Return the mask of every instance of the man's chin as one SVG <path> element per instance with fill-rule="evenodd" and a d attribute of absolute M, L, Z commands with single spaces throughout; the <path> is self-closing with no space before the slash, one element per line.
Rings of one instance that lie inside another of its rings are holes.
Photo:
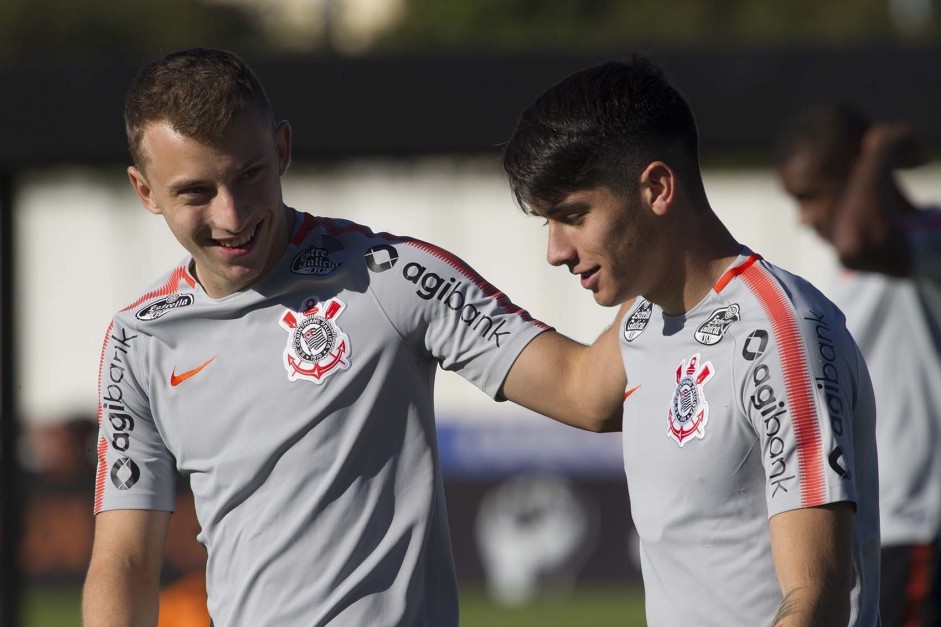
<path fill-rule="evenodd" d="M 617 299 L 613 297 L 609 294 L 605 294 L 599 291 L 600 292 L 594 292 L 593 295 L 595 302 L 599 305 L 605 307 L 612 307 L 617 306 L 621 304 Z"/>
<path fill-rule="evenodd" d="M 601 291 L 593 292 L 593 297 L 597 305 L 610 308 L 619 307 L 625 303 L 640 297 L 639 295 L 631 295 L 629 291 L 624 290 L 619 292 Z"/>

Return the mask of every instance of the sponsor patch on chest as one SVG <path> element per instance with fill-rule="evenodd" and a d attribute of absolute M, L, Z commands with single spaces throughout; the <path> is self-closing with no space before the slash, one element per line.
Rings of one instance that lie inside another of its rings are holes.
<path fill-rule="evenodd" d="M 623 335 L 626 341 L 631 342 L 645 330 L 650 320 L 652 313 L 652 303 L 648 301 L 644 301 L 641 305 L 636 308 L 628 317 L 625 322 L 623 331 Z"/>
<path fill-rule="evenodd" d="M 343 246 L 340 241 L 328 235 L 316 236 L 308 247 L 294 258 L 292 262 L 291 271 L 296 274 L 322 277 L 330 274 L 342 264 L 330 259 L 330 254 L 342 250 Z"/>
<path fill-rule="evenodd" d="M 715 310 L 710 316 L 697 330 L 694 334 L 695 339 L 700 343 L 708 346 L 716 344 L 723 338 L 726 331 L 731 324 L 740 319 L 740 308 L 738 304 L 733 304 L 729 306 Z"/>
<path fill-rule="evenodd" d="M 193 305 L 194 299 L 192 295 L 183 293 L 174 293 L 151 303 L 135 312 L 135 316 L 138 320 L 145 321 L 155 320 L 176 309 Z"/>
<path fill-rule="evenodd" d="M 290 381 L 305 379 L 318 384 L 322 383 L 329 377 L 350 367 L 351 344 L 349 338 L 340 328 L 337 323 L 338 318 L 347 307 L 339 298 L 332 298 L 322 302 L 313 297 L 306 299 L 297 311 L 287 309 L 280 319 L 280 325 L 289 333 L 284 355 L 284 364 Z"/>
<path fill-rule="evenodd" d="M 692 439 L 702 439 L 705 434 L 705 428 L 708 422 L 709 406 L 705 399 L 703 390 L 705 385 L 714 375 L 714 369 L 711 362 L 700 363 L 700 354 L 696 353 L 687 361 L 682 361 L 675 373 L 676 388 L 668 412 L 668 430 L 667 435 L 681 447 Z"/>

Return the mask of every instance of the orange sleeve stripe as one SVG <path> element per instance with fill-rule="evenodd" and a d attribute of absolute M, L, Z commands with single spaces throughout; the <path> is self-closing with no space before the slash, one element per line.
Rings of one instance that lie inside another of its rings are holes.
<path fill-rule="evenodd" d="M 296 233 L 291 240 L 292 245 L 297 246 L 301 244 L 309 232 L 316 226 L 317 222 L 315 218 L 310 214 L 305 213 L 303 216 L 303 220 Z"/>
<path fill-rule="evenodd" d="M 195 280 L 189 273 L 186 266 L 179 266 L 173 270 L 165 283 L 160 287 L 145 294 L 121 310 L 126 311 L 138 306 L 151 299 L 161 296 L 168 296 L 177 290 L 181 280 L 187 283 L 191 288 L 195 288 L 196 283 Z"/>
<path fill-rule="evenodd" d="M 126 311 L 154 298 L 171 294 L 178 289 L 180 281 L 183 281 L 191 287 L 195 289 L 196 281 L 189 273 L 186 266 L 180 266 L 173 270 L 167 280 L 160 288 L 148 292 L 132 303 L 125 307 L 120 311 Z M 96 475 L 94 507 L 94 514 L 100 513 L 104 495 L 105 480 L 107 475 L 106 454 L 108 443 L 104 437 L 100 437 L 97 450 L 98 463 Z M 107 328 L 104 338 L 99 366 L 98 384 L 100 391 L 106 357 L 108 339 L 113 328 L 113 321 Z M 100 431 L 103 416 L 103 410 L 99 392 L 98 411 L 98 422 Z"/>
<path fill-rule="evenodd" d="M 798 462 L 801 475 L 801 503 L 805 508 L 827 503 L 827 489 L 824 472 L 821 436 L 813 393 L 813 382 L 795 314 L 782 288 L 768 271 L 750 263 L 748 268 L 740 274 L 744 282 L 756 296 L 771 324 L 781 361 L 786 391 L 794 427 Z"/>
<path fill-rule="evenodd" d="M 727 286 L 729 282 L 749 269 L 757 260 L 761 259 L 761 256 L 756 254 L 752 254 L 741 264 L 731 268 L 715 283 L 713 289 L 716 293 L 720 293 Z"/>
<path fill-rule="evenodd" d="M 106 467 L 105 454 L 107 446 L 107 441 L 102 435 L 99 439 L 97 451 L 97 469 L 95 487 L 94 512 L 96 515 L 100 510 L 103 498 L 104 484 L 106 472 Z M 113 320 L 108 326 L 104 337 L 100 359 L 98 380 L 99 382 L 99 396 L 97 410 L 98 423 L 100 432 L 103 415 L 103 409 L 100 397 L 100 391 L 108 339 L 113 327 Z"/>
<path fill-rule="evenodd" d="M 107 439 L 100 435 L 97 449 L 98 465 L 95 487 L 94 514 L 100 513 L 103 502 L 105 482 L 107 474 L 106 458 L 105 457 L 108 445 Z"/>

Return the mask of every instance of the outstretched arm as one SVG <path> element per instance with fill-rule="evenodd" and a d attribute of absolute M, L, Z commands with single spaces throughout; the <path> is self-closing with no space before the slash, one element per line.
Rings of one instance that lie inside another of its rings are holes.
<path fill-rule="evenodd" d="M 83 626 L 88 627 L 152 627 L 157 625 L 160 574 L 171 513 L 164 511 L 138 510 L 116 510 L 99 513 L 96 517 L 95 536 L 91 559 L 84 587 L 82 604 Z"/>
<path fill-rule="evenodd" d="M 770 521 L 771 548 L 776 572 L 784 598 L 771 627 L 827 627 L 847 624 L 850 613 L 850 597 L 853 573 L 852 560 L 852 528 L 854 512 L 852 503 L 839 502 L 832 504 L 783 512 L 772 517 Z"/>
<path fill-rule="evenodd" d="M 843 265 L 852 269 L 878 272 L 905 277 L 910 271 L 909 246 L 898 218 L 911 206 L 901 193 L 894 179 L 893 170 L 918 166 L 925 162 L 924 151 L 916 140 L 910 126 L 904 123 L 881 123 L 873 125 L 863 138 L 858 156 L 852 168 L 834 217 L 834 230 L 833 243 Z"/>
<path fill-rule="evenodd" d="M 569 425 L 592 431 L 620 431 L 624 391 L 626 387 L 626 378 L 617 337 L 618 327 L 617 322 L 632 303 L 627 303 L 622 306 L 614 323 L 603 332 L 593 344 L 586 346 L 555 332 L 545 332 L 535 338 L 518 357 L 505 380 L 502 392 L 504 397 L 525 407 Z"/>

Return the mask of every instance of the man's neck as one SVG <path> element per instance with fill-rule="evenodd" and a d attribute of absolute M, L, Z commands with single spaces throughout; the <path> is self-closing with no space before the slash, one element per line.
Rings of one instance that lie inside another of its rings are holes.
<path fill-rule="evenodd" d="M 672 239 L 682 243 L 681 247 L 669 255 L 670 265 L 662 278 L 658 289 L 645 297 L 659 306 L 669 315 L 682 315 L 697 305 L 715 285 L 742 251 L 742 247 L 710 208 L 697 214 L 697 219 L 688 220 Z"/>

